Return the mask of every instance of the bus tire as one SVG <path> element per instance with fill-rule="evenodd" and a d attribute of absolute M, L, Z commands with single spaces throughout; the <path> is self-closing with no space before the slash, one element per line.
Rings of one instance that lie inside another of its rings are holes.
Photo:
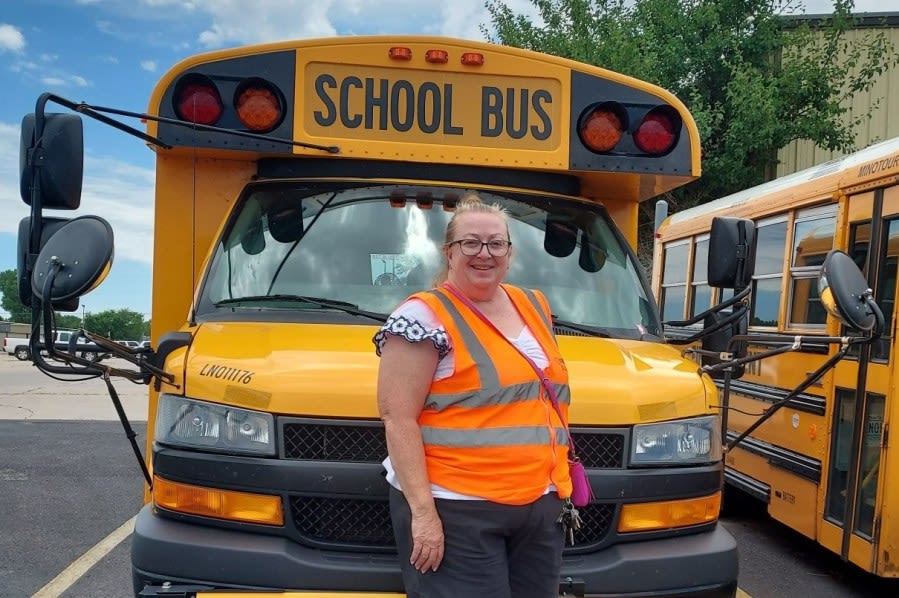
<path fill-rule="evenodd" d="M 14 356 L 21 361 L 26 361 L 30 359 L 30 352 L 27 347 L 21 346 L 23 347 L 17 347 L 14 352 Z"/>

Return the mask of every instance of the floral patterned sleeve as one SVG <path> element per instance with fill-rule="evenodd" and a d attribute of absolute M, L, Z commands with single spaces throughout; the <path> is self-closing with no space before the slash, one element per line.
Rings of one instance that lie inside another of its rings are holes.
<path fill-rule="evenodd" d="M 411 299 L 398 307 L 389 317 L 387 321 L 379 330 L 372 339 L 376 349 L 376 353 L 379 357 L 388 334 L 401 337 L 412 343 L 421 342 L 427 340 L 433 343 L 438 352 L 439 359 L 443 359 L 450 352 L 451 348 L 446 330 L 439 321 L 436 315 L 424 302 L 416 299 Z"/>

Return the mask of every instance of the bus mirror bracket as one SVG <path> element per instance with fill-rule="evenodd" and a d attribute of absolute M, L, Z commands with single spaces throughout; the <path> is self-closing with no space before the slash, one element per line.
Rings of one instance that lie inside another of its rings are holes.
<path fill-rule="evenodd" d="M 882 335 L 884 327 L 884 318 L 881 310 L 874 300 L 872 292 L 860 270 L 850 256 L 839 250 L 831 250 L 825 258 L 819 283 L 819 295 L 826 310 L 846 326 L 866 334 L 862 336 L 841 336 L 835 337 L 797 336 L 787 343 L 780 335 L 735 335 L 730 340 L 731 345 L 748 341 L 781 345 L 766 351 L 701 368 L 706 373 L 725 371 L 725 381 L 722 399 L 722 433 L 727 434 L 726 416 L 729 405 L 729 391 L 730 373 L 735 366 L 791 351 L 801 350 L 804 343 L 815 344 L 839 344 L 840 348 L 784 398 L 774 403 L 751 425 L 726 445 L 726 451 L 732 449 L 790 401 L 818 380 L 847 354 L 852 346 L 871 343 Z"/>

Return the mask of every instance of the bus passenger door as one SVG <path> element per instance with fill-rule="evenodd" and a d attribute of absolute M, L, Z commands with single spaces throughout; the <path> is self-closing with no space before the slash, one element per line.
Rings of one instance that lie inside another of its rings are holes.
<path fill-rule="evenodd" d="M 819 541 L 843 558 L 870 572 L 882 573 L 884 569 L 896 569 L 898 560 L 891 565 L 886 559 L 899 559 L 887 533 L 882 505 L 888 504 L 888 484 L 881 472 L 887 471 L 888 453 L 885 449 L 891 404 L 890 397 L 890 366 L 895 354 L 893 326 L 899 252 L 899 185 L 860 193 L 849 197 L 848 222 L 848 253 L 862 269 L 884 314 L 885 322 L 884 334 L 878 341 L 854 350 L 836 366 L 834 374 L 834 394 L 828 402 L 831 429 L 823 514 Z"/>

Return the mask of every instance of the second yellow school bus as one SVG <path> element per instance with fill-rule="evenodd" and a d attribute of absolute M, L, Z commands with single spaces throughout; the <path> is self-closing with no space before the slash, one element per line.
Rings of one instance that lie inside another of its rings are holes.
<path fill-rule="evenodd" d="M 585 523 L 565 552 L 559 588 L 573 595 L 732 597 L 738 584 L 736 542 L 718 523 L 723 466 L 715 384 L 662 338 L 657 307 L 634 254 L 638 203 L 699 177 L 699 140 L 693 119 L 682 103 L 663 89 L 600 68 L 513 48 L 445 38 L 394 36 L 305 40 L 234 49 L 191 57 L 170 70 L 157 85 L 145 116 L 157 155 L 151 359 L 165 374 L 156 377 L 149 396 L 147 464 L 152 483 L 131 540 L 134 590 L 148 596 L 207 590 L 402 592 L 381 466 L 387 451 L 375 401 L 377 361 L 372 338 L 388 313 L 410 294 L 425 289 L 440 266 L 444 229 L 461 195 L 471 189 L 508 210 L 514 253 L 509 282 L 543 290 L 555 309 L 554 326 L 570 374 L 572 431 L 598 499 L 581 510 Z"/>
<path fill-rule="evenodd" d="M 750 303 L 749 334 L 764 334 L 769 342 L 778 335 L 787 343 L 796 335 L 841 335 L 840 324 L 828 316 L 819 299 L 817 281 L 825 256 L 833 248 L 847 252 L 865 274 L 886 319 L 884 336 L 843 359 L 820 381 L 794 399 L 729 452 L 726 458 L 726 482 L 768 503 L 769 514 L 866 571 L 885 577 L 899 577 L 899 514 L 888 506 L 899 500 L 899 448 L 889 442 L 890 422 L 897 417 L 895 323 L 897 271 L 899 256 L 899 141 L 896 137 L 847 156 L 670 216 L 658 229 L 652 286 L 663 305 L 663 320 L 683 320 L 704 310 L 723 298 L 706 284 L 705 266 L 708 256 L 708 235 L 713 217 L 730 216 L 752 219 L 756 225 L 757 245 Z M 727 437 L 732 440 L 825 361 L 837 349 L 823 345 L 750 363 L 743 378 L 732 383 Z M 750 342 L 749 353 L 764 351 L 769 345 Z"/>

